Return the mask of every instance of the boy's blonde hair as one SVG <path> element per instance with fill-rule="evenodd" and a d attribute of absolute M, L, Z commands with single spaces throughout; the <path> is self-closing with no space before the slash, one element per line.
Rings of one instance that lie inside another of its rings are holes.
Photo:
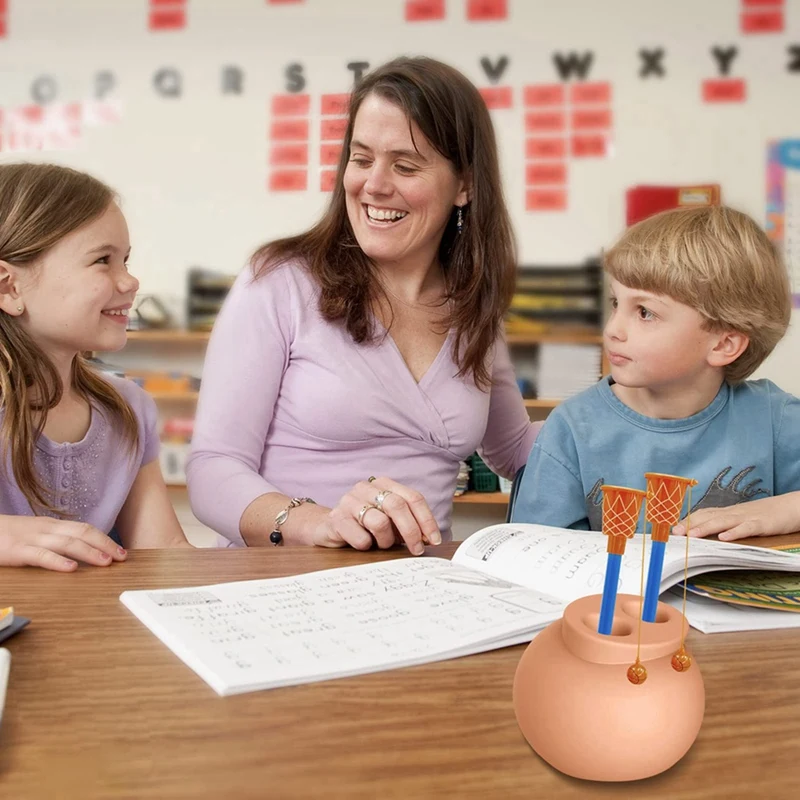
<path fill-rule="evenodd" d="M 741 356 L 725 368 L 725 379 L 732 383 L 744 381 L 765 360 L 786 332 L 791 316 L 791 296 L 787 270 L 775 246 L 750 216 L 728 207 L 714 206 L 675 209 L 659 213 L 632 226 L 604 256 L 604 267 L 607 274 L 627 287 L 664 295 L 693 308 L 703 316 L 706 329 L 711 331 L 734 330 L 749 336 L 749 344 Z"/>

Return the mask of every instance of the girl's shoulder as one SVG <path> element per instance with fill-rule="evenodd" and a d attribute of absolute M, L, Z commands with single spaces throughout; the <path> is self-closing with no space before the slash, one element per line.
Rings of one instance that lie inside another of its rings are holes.
<path fill-rule="evenodd" d="M 99 377 L 111 385 L 122 397 L 141 421 L 157 418 L 157 408 L 151 395 L 132 380 L 107 372 L 98 372 Z"/>

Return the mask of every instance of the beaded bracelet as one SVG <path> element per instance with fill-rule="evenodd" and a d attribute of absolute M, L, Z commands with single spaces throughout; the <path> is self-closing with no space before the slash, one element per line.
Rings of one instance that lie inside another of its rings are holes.
<path fill-rule="evenodd" d="M 271 543 L 276 546 L 282 544 L 283 540 L 283 536 L 279 527 L 287 520 L 290 510 L 306 503 L 316 504 L 314 500 L 308 497 L 302 498 L 292 498 L 288 506 L 284 509 L 276 516 L 273 529 L 269 538 Z"/>

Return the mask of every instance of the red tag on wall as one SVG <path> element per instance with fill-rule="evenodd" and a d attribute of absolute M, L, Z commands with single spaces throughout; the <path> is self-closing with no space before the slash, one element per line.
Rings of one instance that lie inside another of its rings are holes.
<path fill-rule="evenodd" d="M 479 91 L 489 109 L 510 109 L 513 105 L 513 98 L 512 87 L 507 86 L 501 87 L 488 87 L 480 88 Z"/>
<path fill-rule="evenodd" d="M 445 18 L 445 0 L 406 0 L 405 13 L 405 18 L 407 22 L 418 22 L 434 20 L 441 20 Z"/>
<path fill-rule="evenodd" d="M 744 79 L 709 79 L 702 82 L 702 97 L 704 101 L 708 103 L 717 102 L 744 102 L 746 98 L 746 85 Z"/>
<path fill-rule="evenodd" d="M 506 20 L 508 15 L 507 0 L 468 0 L 467 5 L 467 19 L 471 21 L 487 21 Z"/>

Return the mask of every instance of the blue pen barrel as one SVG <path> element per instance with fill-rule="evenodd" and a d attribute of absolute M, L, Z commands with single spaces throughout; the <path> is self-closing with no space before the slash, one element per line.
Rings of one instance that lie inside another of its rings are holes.
<path fill-rule="evenodd" d="M 652 544 L 650 561 L 643 607 L 643 614 L 642 618 L 644 622 L 655 622 L 657 609 L 666 543 L 662 541 L 653 541 Z"/>
<path fill-rule="evenodd" d="M 609 553 L 607 557 L 607 563 L 604 588 L 602 598 L 598 629 L 599 634 L 611 635 L 617 594 L 621 561 L 621 555 Z"/>

